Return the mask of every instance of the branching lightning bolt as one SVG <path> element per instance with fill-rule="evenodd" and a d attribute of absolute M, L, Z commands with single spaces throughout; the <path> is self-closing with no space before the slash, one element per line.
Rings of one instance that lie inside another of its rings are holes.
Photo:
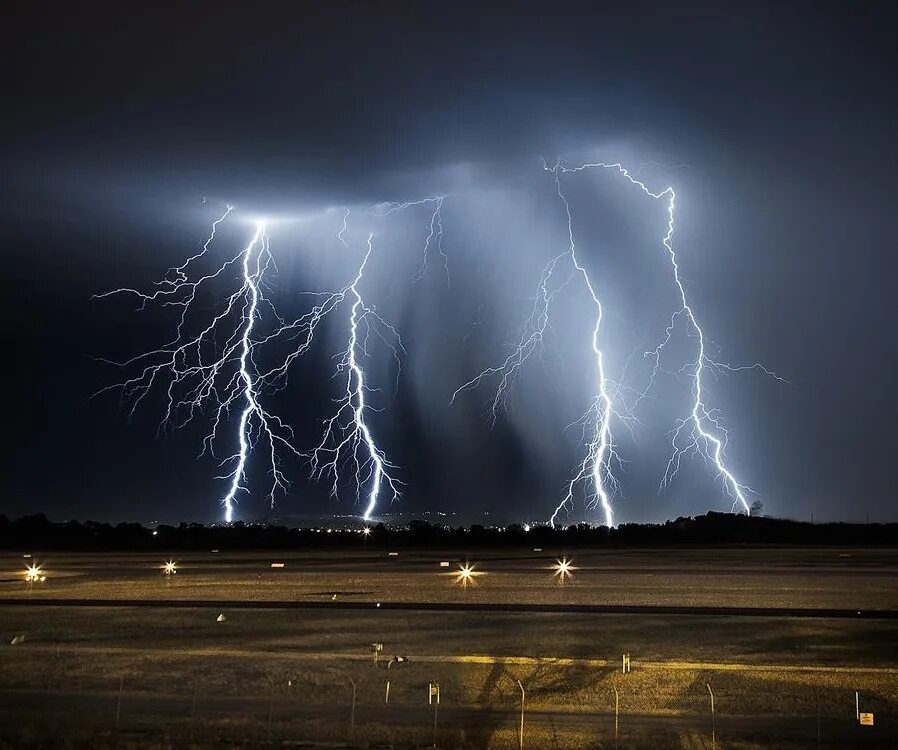
<path fill-rule="evenodd" d="M 413 201 L 399 202 L 385 202 L 374 205 L 367 212 L 380 217 L 399 212 L 403 212 L 412 207 L 425 206 L 431 207 L 430 219 L 427 225 L 428 234 L 424 244 L 422 261 L 417 271 L 412 278 L 412 283 L 416 283 L 424 279 L 428 271 L 431 247 L 435 244 L 442 259 L 447 288 L 450 284 L 449 259 L 443 247 L 442 206 L 447 195 L 438 195 Z"/>
<path fill-rule="evenodd" d="M 578 258 L 573 230 L 573 220 L 570 205 L 562 189 L 560 168 L 557 164 L 553 171 L 557 193 L 564 206 L 567 223 L 569 242 L 568 254 L 575 269 L 582 277 L 595 309 L 596 316 L 591 341 L 596 364 L 596 397 L 584 416 L 585 424 L 591 424 L 585 456 L 570 482 L 565 496 L 550 518 L 550 525 L 554 527 L 557 516 L 566 505 L 572 501 L 575 487 L 581 480 L 590 479 L 593 487 L 590 507 L 600 504 L 605 517 L 605 525 L 610 528 L 615 524 L 610 496 L 616 492 L 618 485 L 611 470 L 612 461 L 619 460 L 615 451 L 611 431 L 611 418 L 615 414 L 606 375 L 605 360 L 600 344 L 600 338 L 603 315 L 603 307 L 587 271 Z"/>
<path fill-rule="evenodd" d="M 402 344 L 397 332 L 371 307 L 366 305 L 359 288 L 373 250 L 373 234 L 369 234 L 366 253 L 351 284 L 345 290 L 352 298 L 349 319 L 349 338 L 346 350 L 339 355 L 336 375 L 345 377 L 345 391 L 337 401 L 336 412 L 326 421 L 323 439 L 311 456 L 313 474 L 318 477 L 331 476 L 331 495 L 338 496 L 342 466 L 350 464 L 359 499 L 367 487 L 363 519 L 369 520 L 377 505 L 382 490 L 386 487 L 394 501 L 399 498 L 401 483 L 392 473 L 395 468 L 375 442 L 367 414 L 373 410 L 366 398 L 373 390 L 366 383 L 363 361 L 368 355 L 367 343 L 372 330 L 390 347 L 398 364 Z"/>
<path fill-rule="evenodd" d="M 214 445 L 220 425 L 240 402 L 244 404 L 240 412 L 236 452 L 223 460 L 220 465 L 232 467 L 222 478 L 230 483 L 222 500 L 226 521 L 232 521 L 237 494 L 245 490 L 246 468 L 250 453 L 261 438 L 268 442 L 271 482 L 269 498 L 272 503 L 277 492 L 286 490 L 287 482 L 279 467 L 279 448 L 299 455 L 293 445 L 293 432 L 281 419 L 265 410 L 258 399 L 266 378 L 258 376 L 255 355 L 261 342 L 252 337 L 263 303 L 273 310 L 265 295 L 261 280 L 273 264 L 265 223 L 258 222 L 252 239 L 239 254 L 227 260 L 212 273 L 202 274 L 191 280 L 192 265 L 209 252 L 218 226 L 234 210 L 229 206 L 224 214 L 214 222 L 209 236 L 200 250 L 179 266 L 170 269 L 154 291 L 148 293 L 129 288 L 116 289 L 96 297 L 126 294 L 137 297 L 140 310 L 152 302 L 181 307 L 175 337 L 161 347 L 117 364 L 126 369 L 137 368 L 137 374 L 116 385 L 101 390 L 119 389 L 124 402 L 131 402 L 130 415 L 158 381 L 168 380 L 165 412 L 160 427 L 181 427 L 193 420 L 210 402 L 215 408 L 211 431 L 203 441 L 203 450 L 214 454 Z M 242 270 L 242 285 L 228 296 L 222 309 L 194 336 L 185 333 L 189 313 L 200 288 L 223 274 L 238 262 Z"/>
<path fill-rule="evenodd" d="M 458 388 L 449 399 L 451 405 L 463 391 L 477 388 L 485 379 L 498 377 L 498 386 L 489 407 L 489 423 L 494 427 L 500 410 L 505 406 L 508 392 L 525 362 L 535 355 L 542 353 L 546 335 L 551 332 L 550 309 L 555 296 L 577 276 L 581 278 L 593 304 L 596 315 L 591 338 L 591 347 L 596 362 L 596 396 L 581 420 L 584 424 L 585 454 L 566 490 L 565 496 L 550 518 L 550 525 L 554 526 L 557 516 L 573 499 L 575 489 L 580 482 L 590 480 L 592 487 L 587 496 L 588 507 L 602 506 L 606 526 L 613 526 L 614 520 L 611 498 L 619 486 L 611 470 L 613 462 L 620 460 L 614 449 L 611 431 L 611 419 L 615 414 L 600 339 L 603 309 L 587 270 L 580 262 L 573 232 L 573 220 L 569 203 L 562 190 L 559 167 L 546 169 L 554 174 L 557 194 L 565 209 L 568 231 L 568 245 L 566 250 L 552 258 L 542 270 L 533 306 L 518 341 L 507 358 L 498 365 L 484 370 Z M 571 271 L 559 284 L 553 285 L 552 280 L 561 261 L 570 261 Z"/>
<path fill-rule="evenodd" d="M 728 440 L 728 434 L 720 419 L 719 411 L 708 407 L 702 378 L 706 369 L 736 372 L 744 370 L 758 370 L 783 382 L 787 382 L 760 363 L 741 366 L 734 366 L 714 360 L 707 353 L 706 336 L 688 300 L 673 243 L 675 224 L 676 194 L 671 186 L 655 193 L 619 163 L 593 162 L 574 167 L 556 167 L 556 172 L 575 173 L 592 169 L 615 170 L 630 183 L 655 200 L 666 200 L 667 224 L 662 243 L 668 253 L 679 298 L 680 307 L 671 316 L 663 338 L 654 350 L 645 354 L 653 363 L 647 386 L 637 399 L 637 404 L 650 390 L 659 372 L 662 354 L 680 320 L 686 321 L 698 343 L 695 359 L 682 367 L 681 372 L 688 372 L 692 383 L 691 391 L 692 401 L 688 416 L 678 420 L 671 432 L 671 454 L 661 481 L 661 488 L 666 488 L 679 472 L 683 456 L 699 454 L 711 462 L 728 495 L 733 501 L 733 511 L 739 506 L 747 513 L 751 513 L 747 495 L 752 492 L 751 488 L 739 481 L 725 463 L 725 451 Z"/>

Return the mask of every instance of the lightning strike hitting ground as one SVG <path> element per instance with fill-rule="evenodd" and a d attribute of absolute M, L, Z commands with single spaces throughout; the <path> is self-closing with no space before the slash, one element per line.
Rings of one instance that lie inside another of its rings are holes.
<path fill-rule="evenodd" d="M 351 282 L 336 291 L 300 292 L 313 300 L 311 308 L 290 322 L 280 317 L 266 293 L 268 276 L 276 272 L 265 221 L 258 221 L 249 244 L 208 273 L 197 269 L 213 256 L 217 230 L 234 210 L 230 205 L 214 222 L 200 249 L 181 264 L 170 268 L 150 292 L 125 287 L 94 296 L 129 295 L 137 298 L 139 311 L 151 304 L 179 309 L 173 338 L 158 348 L 118 363 L 129 374 L 124 381 L 99 391 L 118 390 L 131 415 L 154 388 L 163 392 L 165 407 L 159 430 L 179 428 L 210 412 L 212 426 L 201 451 L 214 456 L 221 441 L 237 447 L 221 462 L 228 488 L 221 501 L 227 522 L 233 519 L 239 493 L 249 492 L 248 466 L 255 449 L 262 441 L 269 480 L 269 503 L 289 485 L 279 466 L 283 452 L 308 461 L 314 479 L 328 478 L 335 498 L 344 484 L 352 485 L 366 521 L 370 519 L 385 491 L 398 500 L 402 483 L 373 434 L 371 418 L 378 410 L 369 403 L 374 393 L 365 367 L 372 335 L 385 344 L 396 361 L 397 383 L 405 350 L 398 334 L 359 291 L 373 253 L 373 234 L 368 234 L 367 249 Z M 662 490 L 677 476 L 684 456 L 701 455 L 712 464 L 734 506 L 749 512 L 748 486 L 737 480 L 724 461 L 728 435 L 717 410 L 708 406 L 703 376 L 706 371 L 735 372 L 755 369 L 786 383 L 760 363 L 735 366 L 718 361 L 708 353 L 709 343 L 687 298 L 674 246 L 676 194 L 671 186 L 654 193 L 619 163 L 594 162 L 568 168 L 560 162 L 543 168 L 551 175 L 567 221 L 567 247 L 543 266 L 528 317 L 506 358 L 458 387 L 449 402 L 493 379 L 496 393 L 488 403 L 488 422 L 494 426 L 524 365 L 557 337 L 549 313 L 558 294 L 575 281 L 587 292 L 594 316 L 589 345 L 594 364 L 594 395 L 584 415 L 573 424 L 582 427 L 583 456 L 549 522 L 553 526 L 563 509 L 569 513 L 582 486 L 587 509 L 601 507 L 606 526 L 614 526 L 613 499 L 620 489 L 613 470 L 622 468 L 612 435 L 612 423 L 632 428 L 635 408 L 646 398 L 662 368 L 661 360 L 677 326 L 685 325 L 698 350 L 678 371 L 691 380 L 691 406 L 671 431 L 671 454 L 661 481 Z M 575 241 L 573 210 L 563 188 L 563 177 L 595 169 L 614 171 L 654 200 L 666 202 L 667 226 L 661 241 L 667 251 L 679 300 L 658 346 L 644 355 L 652 363 L 647 385 L 629 406 L 620 393 L 634 390 L 625 385 L 629 357 L 616 381 L 610 377 L 602 343 L 604 308 Z M 336 377 L 344 383 L 333 414 L 325 421 L 321 442 L 306 455 L 295 448 L 292 428 L 262 406 L 263 397 L 286 387 L 290 366 L 311 348 L 321 322 L 347 302 L 349 336 L 345 350 L 337 355 Z M 421 206 L 430 208 L 421 263 L 411 282 L 425 278 L 433 247 L 440 253 L 449 287 L 448 258 L 443 247 L 443 194 L 414 201 L 375 204 L 364 213 L 380 218 Z M 350 208 L 344 208 L 336 240 L 348 251 Z M 238 285 L 210 307 L 196 300 L 233 282 Z M 237 414 L 237 432 L 231 441 L 221 436 L 223 425 Z"/>
<path fill-rule="evenodd" d="M 392 475 L 391 471 L 396 468 L 376 444 L 369 422 L 368 412 L 374 411 L 365 398 L 373 391 L 366 383 L 362 361 L 368 356 L 367 343 L 372 330 L 390 347 L 398 364 L 402 344 L 397 332 L 371 307 L 366 305 L 358 288 L 373 250 L 373 234 L 369 234 L 366 252 L 356 276 L 347 289 L 353 300 L 349 318 L 349 341 L 346 349 L 339 357 L 336 375 L 345 377 L 345 394 L 338 400 L 336 412 L 325 423 L 324 437 L 312 456 L 313 473 L 316 477 L 331 476 L 331 495 L 338 497 L 342 466 L 350 464 L 358 499 L 367 490 L 363 520 L 369 520 L 377 505 L 382 490 L 385 484 L 393 501 L 399 499 L 401 482 Z M 386 332 L 392 336 L 392 341 L 386 338 Z"/>
<path fill-rule="evenodd" d="M 588 508 L 600 503 L 605 519 L 605 526 L 611 528 L 615 522 L 610 498 L 617 490 L 618 486 L 611 469 L 612 462 L 619 459 L 614 449 L 611 431 L 611 418 L 615 414 L 606 376 L 604 356 L 600 344 L 600 337 L 603 314 L 603 308 L 588 273 L 579 260 L 573 230 L 573 221 L 570 205 L 562 190 L 559 164 L 553 170 L 557 193 L 564 206 L 567 220 L 569 243 L 568 254 L 575 269 L 582 277 L 595 309 L 596 316 L 591 341 L 596 363 L 596 397 L 584 416 L 584 423 L 591 425 L 584 458 L 569 484 L 565 496 L 550 518 L 550 526 L 554 527 L 557 516 L 572 501 L 576 484 L 585 480 L 591 481 L 593 490 L 588 495 Z"/>
<path fill-rule="evenodd" d="M 261 281 L 273 263 L 264 221 L 257 223 L 255 234 L 243 250 L 220 265 L 214 272 L 192 276 L 195 263 L 209 253 L 217 229 L 234 209 L 229 206 L 224 214 L 214 222 L 209 236 L 200 250 L 179 266 L 170 269 L 154 291 L 147 293 L 128 288 L 113 290 L 96 297 L 125 294 L 137 297 L 141 311 L 150 302 L 181 308 L 174 338 L 159 348 L 117 364 L 127 370 L 137 368 L 137 374 L 121 383 L 101 390 L 119 389 L 123 402 L 131 402 L 130 415 L 154 386 L 165 381 L 166 406 L 160 429 L 182 427 L 191 421 L 210 404 L 215 408 L 211 431 L 204 440 L 203 451 L 212 454 L 220 426 L 241 402 L 236 451 L 220 463 L 231 468 L 222 477 L 230 483 L 222 501 L 226 520 L 232 520 L 237 494 L 245 490 L 246 468 L 250 453 L 260 439 L 267 441 L 270 479 L 269 499 L 273 504 L 275 494 L 286 489 L 287 483 L 279 468 L 279 448 L 298 455 L 292 444 L 293 432 L 281 419 L 264 410 L 258 398 L 265 379 L 256 376 L 255 353 L 259 342 L 253 339 L 253 329 L 261 314 L 260 305 L 272 306 L 264 294 Z M 241 270 L 241 286 L 227 297 L 223 306 L 195 335 L 185 334 L 193 304 L 201 288 L 217 280 L 226 281 L 226 272 L 239 263 Z"/>
<path fill-rule="evenodd" d="M 615 412 L 609 390 L 610 382 L 605 373 L 604 357 L 600 345 L 603 308 L 587 271 L 580 261 L 573 232 L 573 221 L 569 204 L 562 190 L 559 166 L 545 170 L 554 173 L 557 194 L 565 209 L 568 229 L 568 248 L 550 260 L 542 271 L 533 306 L 517 343 L 508 357 L 497 366 L 485 369 L 457 389 L 450 398 L 451 405 L 463 391 L 477 388 L 486 379 L 497 376 L 498 382 L 495 395 L 489 406 L 489 423 L 494 427 L 500 411 L 506 403 L 508 392 L 524 363 L 534 355 L 542 353 L 546 335 L 551 332 L 550 309 L 555 296 L 578 275 L 582 280 L 594 307 L 596 316 L 590 344 L 596 363 L 596 396 L 584 416 L 585 455 L 568 485 L 565 495 L 548 521 L 553 528 L 558 514 L 572 503 L 577 484 L 588 480 L 593 488 L 587 491 L 587 508 L 601 505 L 606 526 L 613 527 L 614 521 L 611 499 L 618 486 L 611 469 L 613 463 L 620 460 L 614 449 L 610 423 Z M 570 261 L 571 271 L 555 286 L 552 280 L 561 261 Z"/>
<path fill-rule="evenodd" d="M 661 481 L 661 489 L 665 488 L 677 475 L 684 455 L 699 454 L 712 463 L 728 495 L 733 501 L 733 511 L 739 506 L 747 513 L 751 513 L 747 495 L 753 491 L 738 480 L 727 467 L 724 458 L 728 435 L 720 420 L 718 410 L 707 407 L 702 377 L 706 368 L 733 372 L 753 369 L 760 370 L 782 382 L 787 382 L 759 363 L 743 366 L 733 366 L 713 360 L 706 352 L 706 338 L 692 307 L 688 302 L 673 244 L 675 221 L 676 193 L 670 185 L 660 192 L 653 192 L 619 163 L 594 162 L 572 167 L 556 166 L 556 173 L 574 174 L 591 169 L 614 170 L 648 196 L 656 200 L 666 200 L 667 226 L 661 241 L 668 254 L 681 307 L 672 314 L 664 336 L 656 348 L 644 355 L 652 360 L 652 369 L 646 389 L 637 397 L 637 402 L 649 392 L 659 371 L 662 354 L 680 320 L 684 320 L 691 329 L 697 341 L 696 358 L 684 365 L 681 371 L 690 371 L 692 401 L 688 416 L 677 421 L 671 433 L 672 452 Z"/>

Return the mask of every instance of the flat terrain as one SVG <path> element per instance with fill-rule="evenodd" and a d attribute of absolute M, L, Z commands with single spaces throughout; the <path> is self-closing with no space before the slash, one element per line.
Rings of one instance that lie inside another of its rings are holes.
<path fill-rule="evenodd" d="M 16 747 L 56 745 L 62 732 L 71 746 L 110 747 L 273 745 L 309 740 L 345 746 L 432 747 L 434 713 L 427 703 L 428 682 L 441 684 L 436 743 L 441 747 L 517 748 L 522 684 L 525 691 L 525 747 L 614 747 L 615 695 L 618 691 L 618 747 L 711 747 L 710 687 L 715 696 L 714 737 L 717 747 L 818 747 L 843 747 L 895 747 L 898 743 L 898 551 L 737 549 L 571 552 L 574 576 L 562 583 L 549 568 L 564 550 L 451 553 L 400 550 L 397 556 L 361 545 L 353 551 L 181 555 L 176 576 L 162 576 L 163 555 L 41 555 L 47 582 L 24 584 L 21 555 L 0 558 L 0 635 L 5 643 L 22 634 L 24 641 L 0 650 L 0 741 Z M 450 573 L 467 560 L 484 574 L 464 589 Z M 858 727 L 855 717 L 855 690 L 863 711 L 875 713 L 875 727 Z M 620 674 L 623 653 L 631 653 L 632 673 Z M 381 641 L 385 649 L 376 665 L 369 645 Z"/>

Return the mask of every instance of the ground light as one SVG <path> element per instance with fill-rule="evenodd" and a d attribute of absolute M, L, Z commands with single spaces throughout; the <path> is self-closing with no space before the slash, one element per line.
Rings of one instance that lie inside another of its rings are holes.
<path fill-rule="evenodd" d="M 476 571 L 474 564 L 466 563 L 459 566 L 459 570 L 454 573 L 456 583 L 461 584 L 463 588 L 476 584 L 476 577 L 484 575 L 486 573 L 480 571 Z"/>
<path fill-rule="evenodd" d="M 554 576 L 558 578 L 559 582 L 564 582 L 566 578 L 571 577 L 576 569 L 573 565 L 573 561 L 569 560 L 565 557 L 557 561 L 551 568 Z"/>

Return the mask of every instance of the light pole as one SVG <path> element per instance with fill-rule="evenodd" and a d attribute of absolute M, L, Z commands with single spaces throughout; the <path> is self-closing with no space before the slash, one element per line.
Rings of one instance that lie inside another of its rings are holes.
<path fill-rule="evenodd" d="M 520 680 L 516 680 L 521 692 L 521 707 L 519 731 L 519 750 L 523 750 L 524 722 L 525 698 L 525 691 Z"/>
<path fill-rule="evenodd" d="M 710 696 L 711 720 L 712 738 L 712 750 L 716 750 L 715 716 L 714 699 L 714 695 L 709 683 L 705 683 Z"/>

